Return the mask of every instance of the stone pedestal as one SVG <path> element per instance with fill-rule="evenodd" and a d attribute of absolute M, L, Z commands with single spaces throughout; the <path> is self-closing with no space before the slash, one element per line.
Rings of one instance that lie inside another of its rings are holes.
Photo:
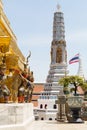
<path fill-rule="evenodd" d="M 24 129 L 26 130 L 26 128 L 28 124 L 29 123 L 34 120 L 33 109 L 33 104 L 31 103 L 13 103 L 9 104 L 0 104 L 0 130 L 1 130 L 1 129 L 3 126 L 3 130 L 4 130 L 4 126 L 6 130 L 10 130 L 8 129 L 14 130 L 18 130 L 16 129 L 20 130 Z"/>
<path fill-rule="evenodd" d="M 81 117 L 81 108 L 83 104 L 83 97 L 79 96 L 72 96 L 74 97 L 69 97 L 67 101 L 69 109 L 69 115 L 68 113 L 69 117 L 67 118 L 69 123 L 83 123 L 83 121 Z"/>
<path fill-rule="evenodd" d="M 61 121 L 62 122 L 66 121 L 65 107 L 66 99 L 64 95 L 60 95 L 62 96 L 58 96 L 58 100 L 56 100 L 56 104 L 58 104 L 58 110 L 57 117 L 57 121 Z"/>

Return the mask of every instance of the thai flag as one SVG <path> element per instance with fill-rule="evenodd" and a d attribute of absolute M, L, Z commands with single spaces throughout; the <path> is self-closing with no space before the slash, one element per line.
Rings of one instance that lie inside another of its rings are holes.
<path fill-rule="evenodd" d="M 70 58 L 69 64 L 70 64 L 74 63 L 79 62 L 79 54 L 76 54 L 71 60 Z"/>

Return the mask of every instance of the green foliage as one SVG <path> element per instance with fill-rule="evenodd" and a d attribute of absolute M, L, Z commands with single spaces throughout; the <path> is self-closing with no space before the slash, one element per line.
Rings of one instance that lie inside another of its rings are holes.
<path fill-rule="evenodd" d="M 70 84 L 73 84 L 75 88 L 73 89 L 75 93 L 76 96 L 77 87 L 80 86 L 84 87 L 84 89 L 86 88 L 87 89 L 87 83 L 84 84 L 83 78 L 79 77 L 79 76 L 67 76 L 60 79 L 59 82 L 60 85 L 62 85 L 65 88 L 67 87 L 68 88 L 68 87 Z M 65 92 L 65 89 L 64 89 Z M 67 89 L 67 90 L 69 90 Z"/>
<path fill-rule="evenodd" d="M 79 85 L 84 83 L 83 78 L 82 78 L 78 76 L 69 76 L 69 80 L 71 85 L 72 83 L 75 87 L 75 85 L 78 86 L 79 86 Z"/>
<path fill-rule="evenodd" d="M 65 87 L 68 87 L 69 83 L 69 77 L 67 76 L 68 77 L 64 77 L 59 80 L 59 84 Z"/>
<path fill-rule="evenodd" d="M 82 84 L 81 85 L 84 91 L 87 91 L 87 82 L 85 82 Z"/>

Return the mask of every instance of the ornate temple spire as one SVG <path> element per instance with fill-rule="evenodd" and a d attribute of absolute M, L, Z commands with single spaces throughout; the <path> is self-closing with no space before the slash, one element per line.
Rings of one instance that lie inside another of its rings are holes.
<path fill-rule="evenodd" d="M 46 83 L 44 85 L 44 90 L 41 95 L 39 100 L 38 101 L 38 106 L 39 104 L 42 108 L 45 104 L 46 111 L 45 111 L 41 113 L 41 109 L 40 112 L 40 116 L 44 115 L 46 120 L 50 117 L 56 119 L 56 109 L 54 109 L 54 104 L 56 107 L 55 100 L 57 100 L 57 96 L 60 92 L 62 96 L 63 94 L 63 86 L 60 86 L 58 83 L 60 79 L 61 78 L 65 76 L 67 73 L 68 75 L 67 64 L 67 52 L 66 47 L 65 34 L 64 19 L 63 14 L 59 5 L 57 5 L 57 9 L 55 13 L 54 12 L 53 27 L 53 38 L 51 44 L 51 57 L 50 70 L 48 71 L 47 80 L 46 78 Z M 40 118 L 42 117 L 38 117 Z"/>
<path fill-rule="evenodd" d="M 58 3 L 57 7 L 57 11 L 54 13 L 54 17 L 53 28 L 53 40 L 57 41 L 64 40 L 65 40 L 65 33 L 64 20 L 63 13 L 62 13 L 60 5 Z"/>
<path fill-rule="evenodd" d="M 82 64 L 82 60 L 80 54 L 79 56 L 79 64 L 78 71 L 77 75 L 83 78 L 84 78 L 84 76 Z"/>
<path fill-rule="evenodd" d="M 63 12 L 62 13 L 61 9 L 60 5 L 57 5 L 57 10 L 54 14 L 53 25 L 53 39 L 51 45 L 51 61 L 49 73 L 47 77 L 47 81 L 46 79 L 47 82 L 56 83 L 58 84 L 58 80 L 62 77 L 66 75 L 64 74 L 68 74 L 67 67 L 67 52 L 66 48 L 65 33 L 64 19 Z"/>

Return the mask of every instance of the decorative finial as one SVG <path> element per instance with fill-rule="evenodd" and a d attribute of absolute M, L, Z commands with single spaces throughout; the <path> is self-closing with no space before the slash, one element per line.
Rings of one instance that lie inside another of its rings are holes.
<path fill-rule="evenodd" d="M 28 62 L 28 61 L 31 55 L 31 51 L 29 51 L 29 55 L 27 57 L 27 64 Z"/>
<path fill-rule="evenodd" d="M 61 6 L 58 4 L 57 6 L 58 12 L 61 12 Z"/>

